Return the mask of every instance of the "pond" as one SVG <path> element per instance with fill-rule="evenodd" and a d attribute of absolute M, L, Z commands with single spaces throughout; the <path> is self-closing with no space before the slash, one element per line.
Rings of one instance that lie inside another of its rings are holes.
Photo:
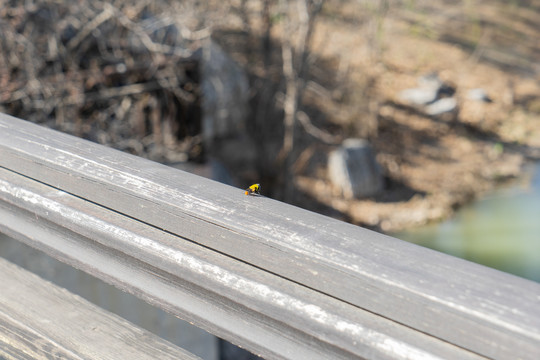
<path fill-rule="evenodd" d="M 540 163 L 529 167 L 526 178 L 523 183 L 506 188 L 497 190 L 491 194 L 459 210 L 453 218 L 438 224 L 432 224 L 415 229 L 392 234 L 392 236 L 497 269 L 535 281 L 540 283 Z"/>

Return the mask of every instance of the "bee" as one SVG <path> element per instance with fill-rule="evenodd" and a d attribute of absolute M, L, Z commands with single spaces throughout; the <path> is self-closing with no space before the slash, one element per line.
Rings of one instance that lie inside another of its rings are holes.
<path fill-rule="evenodd" d="M 254 184 L 245 190 L 245 195 L 256 195 L 254 194 L 260 195 L 260 185 L 258 184 Z"/>

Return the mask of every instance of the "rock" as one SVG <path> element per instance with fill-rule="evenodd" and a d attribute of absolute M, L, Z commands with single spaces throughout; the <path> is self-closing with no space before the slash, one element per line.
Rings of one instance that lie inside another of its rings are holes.
<path fill-rule="evenodd" d="M 418 80 L 419 87 L 416 88 L 406 89 L 400 92 L 400 98 L 409 104 L 417 106 L 428 115 L 435 116 L 447 113 L 458 111 L 457 101 L 453 96 L 456 91 L 455 87 L 442 81 L 435 72 L 421 77 Z"/>
<path fill-rule="evenodd" d="M 423 88 L 433 88 L 437 89 L 443 85 L 443 81 L 439 77 L 437 72 L 432 72 L 418 78 L 417 81 L 418 85 Z"/>
<path fill-rule="evenodd" d="M 400 98 L 406 102 L 410 104 L 417 105 L 425 105 L 430 103 L 436 100 L 439 95 L 439 91 L 444 85 L 442 81 L 436 73 L 431 73 L 420 77 L 417 81 L 419 86 L 417 88 L 413 88 L 404 90 L 400 93 Z"/>
<path fill-rule="evenodd" d="M 437 88 L 413 88 L 411 89 L 406 89 L 400 92 L 399 97 L 404 101 L 410 104 L 417 105 L 423 105 L 428 104 L 436 100 L 437 96 L 438 90 Z"/>
<path fill-rule="evenodd" d="M 441 115 L 441 114 L 453 112 L 453 111 L 457 110 L 457 100 L 452 97 L 447 98 L 443 98 L 436 101 L 426 106 L 424 110 L 426 114 L 433 116 Z"/>
<path fill-rule="evenodd" d="M 487 94 L 484 89 L 480 88 L 475 88 L 477 89 L 470 89 L 467 93 L 466 97 L 470 100 L 480 101 L 490 103 L 492 102 L 492 100 Z"/>
<path fill-rule="evenodd" d="M 202 80 L 201 78 L 203 117 L 202 124 L 204 141 L 211 145 L 214 139 L 235 135 L 244 128 L 245 119 L 248 112 L 249 85 L 247 76 L 241 67 L 222 50 L 220 46 L 210 40 L 202 49 L 201 66 Z"/>
<path fill-rule="evenodd" d="M 344 197 L 350 199 L 367 197 L 375 195 L 383 189 L 383 179 L 382 170 L 376 160 L 370 144 L 366 140 L 360 139 L 348 139 L 343 142 L 342 146 L 332 152 L 329 157 L 328 166 L 329 175 L 330 179 L 336 188 L 340 189 Z"/>

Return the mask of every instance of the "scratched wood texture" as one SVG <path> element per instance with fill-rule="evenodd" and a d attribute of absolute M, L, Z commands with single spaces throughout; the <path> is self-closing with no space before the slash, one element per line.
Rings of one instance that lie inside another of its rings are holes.
<path fill-rule="evenodd" d="M 371 359 L 439 357 L 444 358 L 479 359 L 475 354 L 423 333 L 399 324 L 261 269 L 194 243 L 136 220 L 10 171 L 0 168 L 0 230 L 65 262 L 104 280 L 157 306 L 268 359 L 338 359 L 367 358 Z"/>
<path fill-rule="evenodd" d="M 9 171 L 58 189 L 80 200 L 86 200 L 125 218 L 134 219 L 166 234 L 183 238 L 172 245 L 175 250 L 179 243 L 187 243 L 241 264 L 255 268 L 267 276 L 277 277 L 296 286 L 292 292 L 305 291 L 334 300 L 346 307 L 389 320 L 393 325 L 387 328 L 407 328 L 415 331 L 413 338 L 421 333 L 456 348 L 490 358 L 535 358 L 540 352 L 540 285 L 535 283 L 414 245 L 263 197 L 245 196 L 241 190 L 110 149 L 7 116 L 1 115 L 0 120 L 0 165 Z M 14 204 L 25 211 L 38 207 L 31 197 L 26 199 L 12 189 L 6 191 L 6 203 Z M 139 244 L 139 250 L 129 254 L 138 259 L 149 259 L 148 249 Z M 55 216 L 56 207 L 43 205 L 43 217 Z M 358 354 L 357 347 L 339 343 L 338 347 Z M 128 253 L 128 242 L 123 242 L 116 250 L 123 254 Z M 21 230 L 4 224 L 4 230 L 16 234 Z M 171 262 L 164 253 L 155 262 Z M 245 336 L 227 335 L 234 340 L 245 341 Z M 429 348 L 428 341 L 419 341 L 420 346 Z M 212 328 L 210 324 L 202 321 L 201 327 Z M 30 243 L 36 240 L 20 235 Z M 51 254 L 60 252 L 50 247 Z M 5 217 L 11 211 L 6 206 Z M 71 262 L 81 261 L 73 256 Z M 217 332 L 228 333 L 221 328 Z"/>
<path fill-rule="evenodd" d="M 0 358 L 33 359 L 48 359 L 52 358 L 73 359 L 187 359 L 199 359 L 194 356 L 153 334 L 137 327 L 125 320 L 100 308 L 77 296 L 5 260 L 0 257 L 0 272 L 2 279 L 0 299 Z"/>

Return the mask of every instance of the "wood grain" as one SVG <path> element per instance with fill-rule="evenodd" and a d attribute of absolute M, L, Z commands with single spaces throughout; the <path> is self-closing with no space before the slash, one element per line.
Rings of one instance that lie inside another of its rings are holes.
<path fill-rule="evenodd" d="M 78 296 L 0 258 L 0 274 L 2 274 L 2 292 L 0 298 L 0 357 L 22 359 L 48 359 L 52 358 L 73 359 L 199 359 L 194 356 L 153 334 L 137 327 L 127 321 L 92 304 Z"/>
<path fill-rule="evenodd" d="M 184 319 L 267 358 L 294 358 L 325 359 L 438 357 L 445 358 L 458 356 L 463 359 L 477 359 L 473 353 L 409 328 L 288 280 L 153 227 L 9 171 L 0 168 L 0 230 L 59 259 L 106 281 Z"/>
<path fill-rule="evenodd" d="M 125 218 L 134 219 L 146 226 L 176 237 L 168 246 L 176 247 L 188 243 L 244 266 L 250 266 L 269 276 L 277 277 L 311 292 L 330 298 L 360 311 L 370 313 L 448 344 L 490 358 L 535 358 L 540 351 L 540 285 L 523 279 L 414 245 L 263 197 L 245 196 L 242 190 L 205 179 L 6 116 L 0 116 L 0 165 L 10 171 L 57 189 L 77 199 L 84 200 Z M 125 241 L 115 249 L 122 254 L 127 254 L 150 266 L 170 262 L 174 253 L 162 253 L 155 259 L 150 255 L 153 245 L 139 243 L 136 251 Z M 5 201 L 27 212 L 36 207 L 32 199 L 25 199 L 13 189 L 5 191 Z M 69 222 L 51 208 L 39 217 L 58 217 L 55 222 L 69 228 Z M 90 225 L 83 236 L 94 239 Z M 102 251 L 110 251 L 108 243 L 104 243 Z M 76 231 L 81 234 L 83 227 L 80 223 Z M 173 265 L 166 271 L 175 272 Z M 21 231 L 12 227 L 13 234 Z"/>

